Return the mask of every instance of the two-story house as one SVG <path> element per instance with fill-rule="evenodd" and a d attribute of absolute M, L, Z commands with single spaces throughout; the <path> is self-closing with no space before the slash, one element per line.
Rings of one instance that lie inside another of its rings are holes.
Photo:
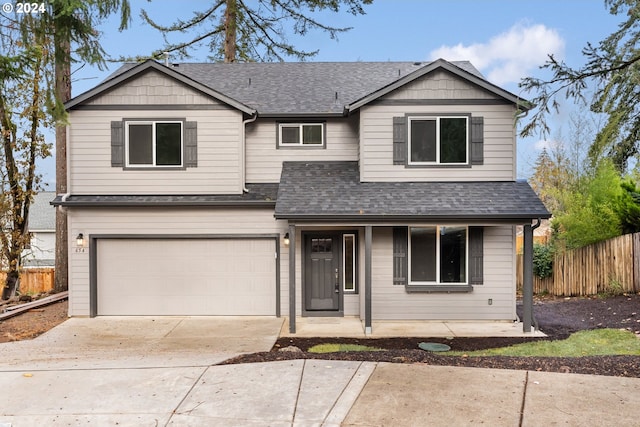
<path fill-rule="evenodd" d="M 292 333 L 298 316 L 358 316 L 368 332 L 376 319 L 515 321 L 516 317 L 515 226 L 526 224 L 525 234 L 531 233 L 531 221 L 550 216 L 526 182 L 516 180 L 516 122 L 532 105 L 486 80 L 470 63 L 439 60 L 426 63 L 387 62 L 322 63 L 160 64 L 153 61 L 122 66 L 111 78 L 65 104 L 70 115 L 68 148 L 68 194 L 59 195 L 54 204 L 68 210 L 70 316 L 141 315 L 287 315 Z"/>

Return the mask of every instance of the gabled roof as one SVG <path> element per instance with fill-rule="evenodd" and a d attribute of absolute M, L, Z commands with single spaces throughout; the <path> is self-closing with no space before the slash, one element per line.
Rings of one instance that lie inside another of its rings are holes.
<path fill-rule="evenodd" d="M 514 104 L 518 105 L 520 109 L 527 110 L 533 107 L 531 103 L 489 82 L 480 73 L 471 71 L 468 66 L 459 66 L 462 64 L 471 64 L 467 62 L 449 62 L 443 59 L 439 59 L 424 66 L 386 86 L 381 88 L 354 102 L 346 107 L 350 110 L 355 110 L 419 78 L 436 70 L 441 69 L 445 70 L 500 97 Z"/>
<path fill-rule="evenodd" d="M 102 83 L 90 90 L 70 100 L 65 104 L 65 108 L 69 110 L 86 101 L 96 97 L 113 88 L 114 88 L 135 77 L 150 70 L 155 70 L 190 87 L 241 111 L 248 114 L 254 114 L 255 110 L 222 93 L 221 93 L 170 68 L 162 65 L 152 60 L 148 60 L 142 63 L 123 68 Z"/>
<path fill-rule="evenodd" d="M 526 181 L 464 182 L 360 182 L 357 162 L 284 162 L 274 215 L 277 219 L 300 220 L 312 220 L 407 221 L 487 221 L 526 222 L 536 218 L 549 218 L 550 214 Z"/>
<path fill-rule="evenodd" d="M 184 63 L 165 66 L 153 61 L 137 64 L 125 64 L 104 82 L 88 92 L 73 99 L 66 104 L 66 108 L 72 108 L 132 78 L 139 73 L 152 69 L 163 73 L 248 114 L 256 111 L 263 117 L 343 116 L 382 96 L 435 70 L 443 69 L 484 89 L 509 102 L 517 105 L 522 109 L 530 108 L 529 104 L 515 95 L 488 82 L 469 61 L 447 61 L 440 59 L 432 62 L 343 62 L 253 63 Z"/>

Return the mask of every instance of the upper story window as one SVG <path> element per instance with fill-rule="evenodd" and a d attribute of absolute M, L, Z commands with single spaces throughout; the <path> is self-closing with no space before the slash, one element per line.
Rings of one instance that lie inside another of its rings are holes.
<path fill-rule="evenodd" d="M 324 147 L 325 143 L 325 123 L 278 123 L 278 147 Z"/>
<path fill-rule="evenodd" d="M 445 116 L 441 117 L 431 116 L 414 116 L 408 118 L 409 130 L 408 137 L 409 164 L 440 164 L 445 165 L 450 164 L 454 165 L 467 164 L 469 156 L 469 116 Z"/>
<path fill-rule="evenodd" d="M 183 121 L 127 121 L 125 123 L 126 165 L 136 167 L 183 167 Z"/>

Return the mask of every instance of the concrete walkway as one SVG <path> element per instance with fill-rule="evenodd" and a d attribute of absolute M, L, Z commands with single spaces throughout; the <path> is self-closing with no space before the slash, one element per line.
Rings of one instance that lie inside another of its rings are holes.
<path fill-rule="evenodd" d="M 0 426 L 84 425 L 111 426 L 473 426 L 637 426 L 640 419 L 640 379 L 521 371 L 443 367 L 420 364 L 401 364 L 315 360 L 299 360 L 237 365 L 215 365 L 221 361 L 243 352 L 267 351 L 275 340 L 283 319 L 254 318 L 98 318 L 94 319 L 72 319 L 35 340 L 0 344 Z"/>
<path fill-rule="evenodd" d="M 545 337 L 545 333 L 534 329 L 527 333 L 523 332 L 523 325 L 519 322 L 497 321 L 410 321 L 372 321 L 372 334 L 365 334 L 364 322 L 356 316 L 345 316 L 343 317 L 300 317 L 296 319 L 296 332 L 293 334 L 289 332 L 289 321 L 286 317 L 279 336 L 314 337 L 333 337 L 337 336 L 355 338 L 415 337 Z"/>
<path fill-rule="evenodd" d="M 637 426 L 640 418 L 640 379 L 617 378 L 584 375 L 399 364 L 313 360 L 294 360 L 277 362 L 203 367 L 184 367 L 16 371 L 0 372 L 0 389 L 7 390 L 0 406 L 0 426 L 86 425 L 111 426 L 462 426 Z"/>

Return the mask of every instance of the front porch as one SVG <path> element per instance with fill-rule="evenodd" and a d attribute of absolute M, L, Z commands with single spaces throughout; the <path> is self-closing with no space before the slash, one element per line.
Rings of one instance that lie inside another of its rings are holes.
<path fill-rule="evenodd" d="M 385 336 L 492 336 L 514 330 L 517 336 L 527 336 L 533 329 L 532 292 L 532 221 L 550 216 L 528 183 L 519 181 L 409 182 L 360 182 L 358 162 L 283 162 L 274 218 L 289 221 L 285 239 L 288 245 L 288 334 L 323 334 L 322 325 L 335 325 L 326 332 L 334 336 Z M 524 250 L 523 323 L 514 323 L 516 294 L 515 277 L 515 225 L 524 225 Z M 356 316 L 351 329 L 338 319 Z"/>
<path fill-rule="evenodd" d="M 295 323 L 297 329 L 294 333 L 290 332 L 289 319 L 286 317 L 280 332 L 281 337 L 336 337 L 361 338 L 410 337 L 440 338 L 445 337 L 528 337 L 532 338 L 545 337 L 544 333 L 532 327 L 531 332 L 524 332 L 522 322 L 492 321 L 400 321 L 392 321 L 386 320 L 372 321 L 372 333 L 365 334 L 365 322 L 356 316 L 346 316 L 344 317 L 297 317 Z"/>

